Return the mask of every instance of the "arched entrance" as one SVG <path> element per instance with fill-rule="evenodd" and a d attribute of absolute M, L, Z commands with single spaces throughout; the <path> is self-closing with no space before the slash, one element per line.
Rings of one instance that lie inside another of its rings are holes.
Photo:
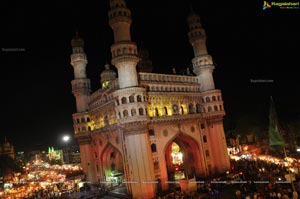
<path fill-rule="evenodd" d="M 104 150 L 102 154 L 101 161 L 102 159 L 102 165 L 104 176 L 104 180 L 109 184 L 106 184 L 112 187 L 122 184 L 122 182 L 124 179 L 124 170 L 122 156 L 119 150 L 110 144 L 108 144 Z"/>
<path fill-rule="evenodd" d="M 196 176 L 196 177 L 201 175 L 201 163 L 202 163 L 201 159 L 200 152 L 197 142 L 192 138 L 184 134 L 180 134 L 166 146 L 165 154 L 168 177 L 168 181 L 178 181 L 181 179 L 190 179 Z"/>

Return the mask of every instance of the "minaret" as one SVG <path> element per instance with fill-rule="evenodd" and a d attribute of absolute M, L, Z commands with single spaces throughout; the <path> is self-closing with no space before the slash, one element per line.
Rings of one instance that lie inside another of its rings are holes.
<path fill-rule="evenodd" d="M 83 39 L 78 36 L 77 32 L 76 35 L 72 40 L 71 42 L 73 54 L 72 52 L 71 57 L 71 65 L 73 66 L 74 72 L 74 81 L 73 79 L 71 83 L 72 85 L 72 91 L 74 95 L 76 98 L 76 102 L 77 112 L 81 113 L 87 111 L 88 109 L 88 105 L 90 93 L 91 92 L 90 87 L 90 80 L 87 78 L 86 73 L 86 64 L 88 63 L 86 55 L 84 51 L 84 43 Z"/>
<path fill-rule="evenodd" d="M 131 13 L 124 0 L 110 0 L 109 23 L 114 33 L 114 43 L 111 47 L 112 59 L 112 64 L 118 69 L 118 80 L 120 89 L 115 91 L 113 94 L 115 101 L 115 111 L 117 114 L 117 122 L 121 130 L 120 133 L 122 137 L 123 151 L 123 162 L 126 181 L 130 181 L 132 183 L 126 183 L 127 190 L 135 199 L 154 198 L 155 196 L 154 169 L 153 161 L 148 130 L 147 98 L 145 88 L 139 86 L 136 67 L 139 61 L 136 43 L 131 41 L 130 29 L 131 21 Z"/>
<path fill-rule="evenodd" d="M 200 86 L 200 90 L 201 94 L 203 110 L 203 116 L 206 120 L 207 124 L 207 129 L 208 141 L 210 148 L 211 159 L 214 165 L 215 171 L 222 173 L 230 168 L 230 164 L 227 150 L 227 146 L 226 141 L 223 124 L 223 117 L 225 114 L 223 103 L 221 96 L 221 91 L 216 89 L 214 84 L 213 73 L 214 68 L 212 57 L 208 54 L 206 46 L 206 34 L 200 22 L 200 18 L 191 8 L 191 12 L 188 18 L 189 32 L 188 34 L 191 45 L 192 44 L 194 52 L 194 58 L 192 59 L 193 69 L 194 73 L 197 75 Z"/>
<path fill-rule="evenodd" d="M 139 61 L 137 54 L 137 47 L 135 43 L 131 41 L 130 26 L 132 21 L 131 18 L 131 14 L 130 10 L 126 6 L 125 0 L 110 0 L 109 23 L 113 30 L 114 36 L 114 43 L 111 47 L 112 57 L 112 63 L 118 70 L 118 79 L 120 88 L 125 88 L 139 85 L 138 84 L 136 66 Z"/>
<path fill-rule="evenodd" d="M 88 105 L 90 98 L 91 87 L 90 86 L 90 79 L 87 78 L 86 71 L 87 58 L 84 49 L 84 43 L 83 39 L 78 36 L 77 32 L 76 35 L 71 42 L 72 49 L 71 60 L 71 64 L 74 70 L 74 80 L 71 81 L 72 87 L 72 92 L 76 99 L 76 103 L 77 113 L 73 113 L 74 128 L 75 132 L 75 136 L 80 146 L 81 165 L 88 181 L 97 182 L 96 176 L 94 175 L 95 171 L 95 165 L 94 160 L 91 153 L 91 139 L 88 131 L 82 129 L 88 129 L 87 119 L 88 117 Z"/>
<path fill-rule="evenodd" d="M 191 12 L 188 18 L 188 22 L 189 28 L 190 30 L 188 34 L 190 42 L 193 47 L 194 55 L 195 56 L 192 61 L 193 65 L 193 70 L 194 72 L 198 77 L 199 82 L 201 91 L 213 90 L 215 87 L 212 73 L 215 67 L 214 68 L 213 62 L 211 56 L 207 53 L 206 42 L 206 35 L 205 31 L 202 26 L 200 21 L 200 17 L 194 13 L 194 12 L 191 8 Z"/>

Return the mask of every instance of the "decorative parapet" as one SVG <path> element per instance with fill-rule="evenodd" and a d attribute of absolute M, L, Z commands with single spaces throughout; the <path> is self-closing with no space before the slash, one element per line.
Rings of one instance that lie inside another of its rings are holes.
<path fill-rule="evenodd" d="M 159 74 L 151 73 L 147 73 L 141 72 L 139 73 L 138 73 L 140 82 L 141 81 L 154 82 L 161 82 L 186 83 L 198 83 L 198 81 L 197 77 L 193 76 L 177 75 Z"/>

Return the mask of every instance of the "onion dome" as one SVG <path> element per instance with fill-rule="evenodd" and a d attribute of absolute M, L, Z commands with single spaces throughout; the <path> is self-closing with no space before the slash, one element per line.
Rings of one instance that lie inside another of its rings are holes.
<path fill-rule="evenodd" d="M 110 69 L 110 65 L 109 64 L 105 64 L 105 70 L 100 74 L 101 82 L 103 88 L 108 88 L 109 86 L 109 82 L 110 82 L 115 79 L 116 79 L 116 72 L 114 70 Z"/>

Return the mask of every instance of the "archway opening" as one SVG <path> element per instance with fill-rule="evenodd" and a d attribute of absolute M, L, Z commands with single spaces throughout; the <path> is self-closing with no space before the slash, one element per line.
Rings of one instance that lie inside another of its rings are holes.
<path fill-rule="evenodd" d="M 109 186 L 111 187 L 115 187 L 121 185 L 124 180 L 125 176 L 124 175 L 124 170 L 122 156 L 119 150 L 113 146 L 112 145 L 108 145 L 104 151 L 101 158 L 103 166 L 103 172 L 104 176 L 103 177 L 106 182 L 108 182 Z"/>
<path fill-rule="evenodd" d="M 196 141 L 192 138 L 184 134 L 180 134 L 166 146 L 165 154 L 168 177 L 168 180 L 173 181 L 178 181 L 182 179 L 191 179 L 199 176 L 203 174 L 203 165 L 201 165 L 201 157 L 199 148 Z"/>

